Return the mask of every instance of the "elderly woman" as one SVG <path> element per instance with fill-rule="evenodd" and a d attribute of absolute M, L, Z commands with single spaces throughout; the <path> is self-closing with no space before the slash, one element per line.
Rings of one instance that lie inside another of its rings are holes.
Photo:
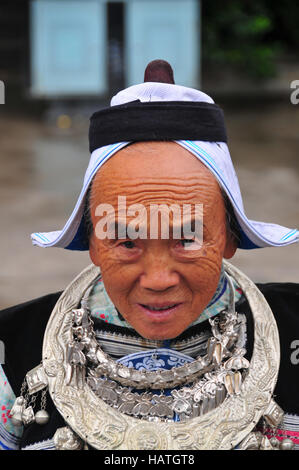
<path fill-rule="evenodd" d="M 145 83 L 125 89 L 113 98 L 111 107 L 94 114 L 91 119 L 90 134 L 91 158 L 79 199 L 73 213 L 62 231 L 32 234 L 33 244 L 45 247 L 55 246 L 70 249 L 88 249 L 93 263 L 61 293 L 53 294 L 1 312 L 0 335 L 6 346 L 6 362 L 1 373 L 0 387 L 2 410 L 0 441 L 3 448 L 22 449 L 290 449 L 299 444 L 298 376 L 290 358 L 290 347 L 299 324 L 295 314 L 299 293 L 299 287 L 294 284 L 267 284 L 258 286 L 225 260 L 232 258 L 237 248 L 250 249 L 272 246 L 283 246 L 298 240 L 298 231 L 250 220 L 245 215 L 237 178 L 229 154 L 222 112 L 210 97 L 199 91 L 175 85 L 170 65 L 162 61 L 155 61 L 146 68 Z"/>

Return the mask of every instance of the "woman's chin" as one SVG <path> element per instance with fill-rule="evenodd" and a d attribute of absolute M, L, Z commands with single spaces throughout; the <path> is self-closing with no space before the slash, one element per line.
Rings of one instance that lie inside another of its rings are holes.
<path fill-rule="evenodd" d="M 133 326 L 134 328 L 143 338 L 153 340 L 161 340 L 161 341 L 175 338 L 188 328 L 189 324 L 179 324 L 179 325 L 174 322 L 170 324 L 163 324 L 145 325 L 144 322 L 141 326 L 140 324 Z"/>

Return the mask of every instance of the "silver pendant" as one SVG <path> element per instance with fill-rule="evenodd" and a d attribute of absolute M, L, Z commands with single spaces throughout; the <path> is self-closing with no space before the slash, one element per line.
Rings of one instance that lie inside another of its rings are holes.
<path fill-rule="evenodd" d="M 274 427 L 278 427 L 282 420 L 284 415 L 283 411 L 276 402 L 272 399 L 269 404 L 268 408 L 265 412 L 264 417 L 266 421 L 270 426 Z"/>
<path fill-rule="evenodd" d="M 22 415 L 25 409 L 25 400 L 23 396 L 18 396 L 20 397 L 17 397 L 12 408 L 10 412 L 12 424 L 13 424 L 18 427 L 23 426 Z"/>
<path fill-rule="evenodd" d="M 43 389 L 47 387 L 48 383 L 47 377 L 45 373 L 44 369 L 42 365 L 40 365 L 29 371 L 26 375 L 26 379 L 28 387 L 28 391 L 30 395 L 34 394 Z"/>
<path fill-rule="evenodd" d="M 34 422 L 35 420 L 34 412 L 32 406 L 29 406 L 23 411 L 22 416 L 22 420 L 25 426 L 26 426 Z"/>
<path fill-rule="evenodd" d="M 76 436 L 72 430 L 68 427 L 67 426 L 65 427 L 59 428 L 55 433 L 53 438 L 56 450 L 79 450 L 83 449 L 84 444 L 82 440 Z"/>

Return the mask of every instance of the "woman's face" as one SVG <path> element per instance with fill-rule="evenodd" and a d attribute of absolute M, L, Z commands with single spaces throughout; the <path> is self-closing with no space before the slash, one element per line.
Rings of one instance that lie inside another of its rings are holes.
<path fill-rule="evenodd" d="M 114 210 L 116 226 L 123 222 L 123 213 L 119 209 L 119 196 L 126 196 L 126 207 L 135 204 L 141 204 L 146 214 L 147 234 L 150 234 L 150 206 L 154 204 L 177 205 L 183 210 L 183 204 L 189 204 L 192 208 L 201 203 L 203 210 L 203 236 L 202 243 L 169 237 L 165 239 L 161 237 L 160 223 L 157 238 L 99 238 L 94 230 L 90 242 L 90 255 L 94 264 L 100 267 L 104 284 L 110 298 L 120 313 L 133 328 L 143 337 L 151 339 L 166 339 L 176 337 L 198 318 L 210 301 L 218 285 L 223 257 L 231 258 L 236 249 L 233 239 L 227 237 L 224 202 L 217 182 L 209 170 L 190 153 L 179 145 L 172 142 L 145 142 L 133 144 L 121 150 L 105 163 L 94 179 L 91 194 L 91 215 L 94 229 L 102 218 L 96 215 L 96 208 L 101 204 L 109 204 Z M 126 216 L 127 225 L 137 215 Z"/>

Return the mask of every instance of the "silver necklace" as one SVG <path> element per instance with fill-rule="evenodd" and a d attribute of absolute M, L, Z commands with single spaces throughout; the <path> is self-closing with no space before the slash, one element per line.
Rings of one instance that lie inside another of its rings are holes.
<path fill-rule="evenodd" d="M 74 341 L 73 320 L 73 309 L 77 310 L 84 295 L 99 274 L 98 268 L 92 266 L 83 271 L 64 292 L 58 301 L 49 320 L 44 337 L 42 364 L 28 373 L 29 394 L 47 387 L 55 405 L 69 427 L 68 432 L 72 431 L 78 441 L 87 443 L 96 449 L 182 449 L 233 449 L 238 443 L 242 449 L 257 446 L 263 447 L 253 429 L 262 416 L 273 426 L 278 425 L 284 413 L 273 401 L 272 396 L 278 374 L 280 355 L 278 331 L 272 312 L 260 291 L 243 273 L 228 263 L 224 262 L 225 271 L 236 280 L 248 300 L 254 318 L 254 349 L 250 363 L 238 390 L 238 378 L 234 379 L 232 374 L 226 374 L 226 396 L 222 403 L 209 411 L 179 422 L 170 422 L 153 415 L 154 421 L 142 419 L 125 413 L 107 403 L 92 390 L 86 379 L 86 367 L 83 363 L 71 364 L 72 370 L 70 376 L 70 354 L 69 345 Z M 224 359 L 226 364 L 225 371 L 240 372 L 236 362 L 244 360 L 242 353 L 239 357 L 232 355 Z M 107 381 L 119 377 L 113 366 L 107 368 Z M 62 442 L 65 437 L 64 428 L 57 431 L 58 441 Z M 211 325 L 216 330 L 212 333 L 218 342 L 220 325 Z M 213 350 L 215 358 L 219 356 L 219 346 Z M 82 351 L 81 360 L 87 359 Z M 127 387 L 118 381 L 117 386 Z M 199 381 L 209 377 L 204 375 Z M 229 350 L 227 341 L 225 347 Z"/>
<path fill-rule="evenodd" d="M 213 319 L 208 320 L 212 327 L 212 337 L 208 340 L 206 356 L 199 358 L 190 364 L 173 368 L 169 371 L 160 370 L 153 372 L 140 372 L 127 367 L 118 368 L 113 360 L 103 353 L 96 341 L 91 318 L 87 308 L 89 293 L 89 289 L 82 300 L 80 309 L 74 309 L 72 313 L 73 324 L 72 328 L 74 337 L 68 348 L 67 383 L 70 383 L 74 374 L 79 377 L 76 369 L 80 368 L 81 376 L 85 367 L 88 372 L 87 383 L 96 394 L 108 404 L 123 413 L 144 419 L 170 421 L 175 415 L 177 420 L 181 421 L 204 414 L 222 403 L 227 394 L 240 393 L 242 377 L 241 370 L 247 369 L 249 365 L 248 361 L 243 357 L 246 351 L 236 347 L 238 318 L 235 308 L 233 283 L 229 275 L 225 273 L 228 282 L 230 295 L 228 308 Z M 179 383 L 189 383 L 193 382 L 191 386 L 169 391 L 170 395 L 152 393 L 153 390 L 171 388 Z M 147 389 L 142 393 L 132 392 L 135 389 Z"/>

